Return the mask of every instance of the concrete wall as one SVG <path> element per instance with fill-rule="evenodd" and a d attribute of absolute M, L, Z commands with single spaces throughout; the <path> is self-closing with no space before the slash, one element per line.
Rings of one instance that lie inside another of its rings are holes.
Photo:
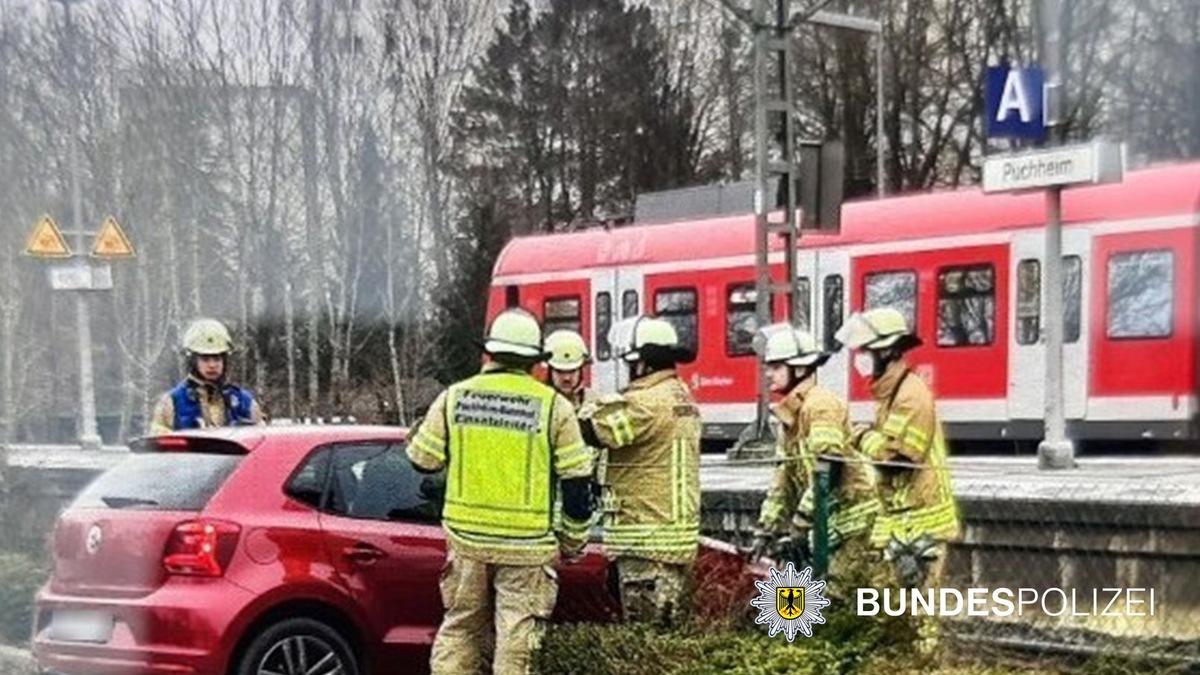
<path fill-rule="evenodd" d="M 952 546 L 944 584 L 958 588 L 1021 588 L 1077 590 L 1075 612 L 1092 613 L 1092 589 L 1131 588 L 1154 589 L 1155 617 L 1066 616 L 1059 618 L 1036 616 L 1042 625 L 1085 629 L 1124 635 L 1195 640 L 1200 636 L 1200 505 L 1153 503 L 1103 503 L 1065 499 L 1005 499 L 965 496 L 958 500 L 965 525 L 962 540 Z M 747 545 L 764 495 L 762 491 L 706 491 L 703 501 L 703 529 L 707 535 Z M 1101 592 L 1098 613 L 1103 611 L 1111 595 Z M 1056 600 L 1050 604 L 1051 613 L 1058 613 Z"/>

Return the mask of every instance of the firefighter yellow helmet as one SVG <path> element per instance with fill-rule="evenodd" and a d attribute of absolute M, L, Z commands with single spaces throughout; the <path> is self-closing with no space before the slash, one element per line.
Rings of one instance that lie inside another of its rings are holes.
<path fill-rule="evenodd" d="M 232 351 L 232 339 L 226 326 L 219 321 L 212 319 L 200 319 L 193 322 L 185 332 L 182 342 L 183 349 L 189 353 L 201 355 L 217 355 L 226 354 Z"/>
<path fill-rule="evenodd" d="M 483 346 L 485 352 L 492 355 L 505 354 L 540 360 L 544 357 L 541 326 L 535 316 L 522 309 L 511 308 L 503 311 L 493 319 Z"/>
<path fill-rule="evenodd" d="M 639 316 L 623 320 L 613 327 L 611 343 L 618 355 L 628 362 L 635 362 L 643 359 L 643 350 L 653 349 L 672 356 L 677 360 L 684 358 L 676 330 L 671 323 L 661 318 Z"/>
<path fill-rule="evenodd" d="M 545 341 L 545 350 L 550 354 L 548 364 L 553 369 L 559 371 L 575 371 L 587 364 L 590 356 L 585 341 L 579 333 L 571 330 L 559 330 L 548 335 Z"/>
<path fill-rule="evenodd" d="M 918 346 L 922 342 L 910 330 L 903 314 L 893 307 L 880 307 L 852 315 L 836 336 L 838 341 L 853 349 L 881 350 L 896 346 L 902 349 Z"/>
<path fill-rule="evenodd" d="M 769 364 L 782 363 L 793 366 L 806 366 L 821 365 L 829 356 L 819 348 L 816 340 L 809 332 L 795 328 L 788 324 L 774 324 L 763 329 L 761 341 L 762 346 L 760 352 L 765 363 Z"/>

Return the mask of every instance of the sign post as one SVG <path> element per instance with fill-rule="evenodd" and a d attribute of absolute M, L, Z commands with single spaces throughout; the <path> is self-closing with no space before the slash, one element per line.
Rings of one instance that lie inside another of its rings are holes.
<path fill-rule="evenodd" d="M 78 183 L 78 173 L 73 169 L 71 178 L 73 221 L 77 230 L 69 233 L 76 237 L 76 250 L 72 250 L 57 223 L 49 216 L 43 216 L 34 227 L 23 253 L 32 257 L 61 261 L 47 266 L 47 279 L 52 290 L 75 292 L 77 308 L 77 325 L 80 367 L 79 443 L 82 449 L 98 450 L 101 444 L 96 415 L 90 318 L 88 291 L 107 291 L 113 288 L 111 265 L 105 260 L 134 257 L 133 247 L 115 219 L 109 215 L 98 232 L 89 232 L 79 229 L 82 222 L 82 200 Z M 89 237 L 93 238 L 90 257 L 102 260 L 98 263 L 88 262 L 84 241 Z"/>
<path fill-rule="evenodd" d="M 83 203 L 78 138 L 82 122 L 76 111 L 76 128 L 69 132 L 69 157 L 72 231 L 66 233 L 75 237 L 76 250 L 72 251 L 57 224 L 48 216 L 44 216 L 34 228 L 25 250 L 28 256 L 51 259 L 68 259 L 72 262 L 52 266 L 46 271 L 52 290 L 75 292 L 76 299 L 80 399 L 78 432 L 80 447 L 85 450 L 99 450 L 101 445 L 96 413 L 90 311 L 87 291 L 108 290 L 112 288 L 111 268 L 107 263 L 94 265 L 87 262 L 85 241 L 89 236 L 94 238 L 91 255 L 96 258 L 128 258 L 134 255 L 133 248 L 113 216 L 107 219 L 98 233 L 83 230 Z M 71 5 L 84 0 L 53 0 L 63 5 L 66 38 L 63 42 L 68 73 L 66 79 L 72 89 L 79 91 L 74 51 L 70 48 L 76 41 Z M 77 112 L 81 106 L 77 105 L 73 107 Z"/>
<path fill-rule="evenodd" d="M 1047 216 L 1045 239 L 1043 297 L 1046 390 L 1044 412 L 1044 437 L 1038 448 L 1038 467 L 1045 470 L 1074 468 L 1074 446 L 1066 434 L 1063 387 L 1062 189 L 1074 185 L 1123 181 L 1124 155 L 1120 145 L 1102 141 L 1067 146 L 1061 144 L 1065 101 L 1063 82 L 1061 24 L 1062 0 L 1041 0 L 1039 18 L 1042 40 L 1040 49 L 1046 69 L 996 67 L 988 68 L 986 86 L 986 126 L 988 138 L 1016 138 L 1039 142 L 1046 140 L 1048 130 L 1053 131 L 1049 149 L 987 157 L 984 164 L 983 185 L 984 192 L 1006 192 L 1045 188 Z"/>
<path fill-rule="evenodd" d="M 1062 184 L 1049 186 L 1046 197 L 1048 219 L 1046 233 L 1044 301 L 1046 312 L 1046 346 L 1045 361 L 1047 392 L 1045 403 L 1044 437 L 1038 448 L 1038 465 L 1040 469 L 1067 469 L 1075 467 L 1073 443 L 1066 437 L 1063 397 L 1063 358 L 1062 209 Z M 1048 67 L 1048 76 L 1043 96 L 1046 109 L 1045 123 L 1055 131 L 1053 142 L 1061 143 L 1063 139 L 1062 118 L 1064 95 L 1062 84 L 1062 47 L 1060 30 L 1062 6 L 1061 0 L 1043 0 L 1040 4 L 1042 37 L 1041 54 Z"/>

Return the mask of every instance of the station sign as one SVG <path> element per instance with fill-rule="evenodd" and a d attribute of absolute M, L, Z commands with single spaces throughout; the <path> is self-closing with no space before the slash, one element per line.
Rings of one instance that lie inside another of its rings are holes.
<path fill-rule="evenodd" d="M 1045 75 L 1043 70 L 1037 67 L 1021 68 L 1010 68 L 1006 66 L 987 67 L 985 87 L 985 133 L 987 138 L 1017 138 L 1035 141 L 1045 140 L 1046 132 L 1045 107 Z"/>
<path fill-rule="evenodd" d="M 1122 145 L 1110 141 L 1098 140 L 1087 143 L 1035 151 L 993 156 L 985 159 L 983 167 L 983 189 L 984 193 L 1007 192 L 1061 186 L 1122 182 L 1124 174 L 1124 154 Z"/>

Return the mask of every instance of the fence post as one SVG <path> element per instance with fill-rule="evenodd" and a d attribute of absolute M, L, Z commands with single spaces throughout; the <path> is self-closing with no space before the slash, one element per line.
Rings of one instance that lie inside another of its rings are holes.
<path fill-rule="evenodd" d="M 813 563 L 813 572 L 814 578 L 820 579 L 825 577 L 828 570 L 830 548 L 829 543 L 829 504 L 831 496 L 831 463 L 827 460 L 818 458 L 815 468 L 814 481 Z"/>

